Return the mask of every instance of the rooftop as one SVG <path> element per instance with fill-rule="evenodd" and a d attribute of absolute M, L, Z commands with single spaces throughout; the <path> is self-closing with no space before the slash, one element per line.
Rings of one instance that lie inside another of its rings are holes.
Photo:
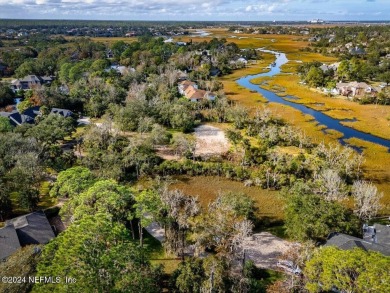
<path fill-rule="evenodd" d="M 21 246 L 33 244 L 44 244 L 48 243 L 51 239 L 55 237 L 54 233 L 48 220 L 46 216 L 43 211 L 38 211 L 19 217 L 6 221 L 6 228 L 9 226 L 13 227 L 16 231 Z"/>
<path fill-rule="evenodd" d="M 13 225 L 10 225 L 0 229 L 0 261 L 7 258 L 8 257 L 21 247 L 19 241 L 16 231 Z"/>
<path fill-rule="evenodd" d="M 329 236 L 325 246 L 335 246 L 343 250 L 347 250 L 352 249 L 356 247 L 360 248 L 366 251 L 374 251 L 379 252 L 386 256 L 390 256 L 390 243 L 385 244 L 383 243 L 375 243 L 375 242 L 359 238 L 345 234 L 335 232 Z"/>

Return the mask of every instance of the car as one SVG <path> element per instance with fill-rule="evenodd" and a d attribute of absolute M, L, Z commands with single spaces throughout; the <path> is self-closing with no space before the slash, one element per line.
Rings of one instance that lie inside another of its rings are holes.
<path fill-rule="evenodd" d="M 284 270 L 285 272 L 296 275 L 300 275 L 302 274 L 302 270 L 300 269 L 298 265 L 294 264 L 292 261 L 286 260 L 279 260 L 277 263 L 277 267 L 278 267 Z"/>

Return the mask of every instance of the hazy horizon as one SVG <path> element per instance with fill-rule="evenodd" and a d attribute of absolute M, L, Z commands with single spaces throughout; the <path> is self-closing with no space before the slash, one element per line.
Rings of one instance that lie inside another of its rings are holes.
<path fill-rule="evenodd" d="M 326 21 L 390 21 L 390 2 L 386 0 L 361 0 L 357 1 L 337 0 L 263 0 L 256 1 L 252 0 L 245 1 L 241 0 L 217 0 L 213 1 L 185 0 L 180 1 L 168 0 L 130 1 L 118 0 L 19 0 L 0 0 L 0 18 L 7 19 L 39 19 L 52 20 L 56 19 L 67 20 L 107 20 L 180 21 L 303 21 L 314 19 L 322 19 Z"/>

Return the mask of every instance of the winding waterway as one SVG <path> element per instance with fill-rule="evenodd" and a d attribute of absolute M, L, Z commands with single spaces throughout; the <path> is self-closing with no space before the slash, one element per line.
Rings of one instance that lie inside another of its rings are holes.
<path fill-rule="evenodd" d="M 262 52 L 271 53 L 276 56 L 276 60 L 269 72 L 252 75 L 248 75 L 237 80 L 238 84 L 252 91 L 256 91 L 265 97 L 268 101 L 289 106 L 302 112 L 302 113 L 311 115 L 320 124 L 326 126 L 327 130 L 333 129 L 343 134 L 343 136 L 339 139 L 340 143 L 344 145 L 347 144 L 345 140 L 352 138 L 356 138 L 377 144 L 387 147 L 390 152 L 390 141 L 349 127 L 341 124 L 344 121 L 352 121 L 350 120 L 339 120 L 331 117 L 321 112 L 308 107 L 302 104 L 296 103 L 290 100 L 299 100 L 299 98 L 290 96 L 282 97 L 271 91 L 265 89 L 260 86 L 250 82 L 252 79 L 260 77 L 270 77 L 280 73 L 280 67 L 289 61 L 284 53 L 267 50 L 261 50 Z"/>

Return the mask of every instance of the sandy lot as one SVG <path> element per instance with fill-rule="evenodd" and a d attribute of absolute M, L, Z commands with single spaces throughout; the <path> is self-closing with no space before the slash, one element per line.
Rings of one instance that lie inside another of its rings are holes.
<path fill-rule="evenodd" d="M 196 139 L 195 155 L 200 156 L 217 155 L 222 154 L 228 151 L 230 146 L 228 140 L 225 135 L 224 131 L 216 127 L 208 125 L 202 125 L 194 129 L 194 135 Z"/>
<path fill-rule="evenodd" d="M 244 243 L 244 247 L 246 252 L 246 259 L 252 260 L 257 267 L 268 269 L 277 269 L 276 265 L 279 258 L 289 250 L 298 244 L 289 242 L 280 238 L 275 236 L 268 232 L 262 232 L 260 233 L 256 233 L 246 239 Z"/>

